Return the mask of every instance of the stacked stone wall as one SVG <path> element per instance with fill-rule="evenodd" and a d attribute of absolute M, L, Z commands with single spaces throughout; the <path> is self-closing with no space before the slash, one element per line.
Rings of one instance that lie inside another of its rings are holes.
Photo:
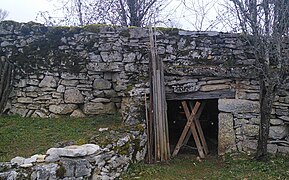
<path fill-rule="evenodd" d="M 76 27 L 46 27 L 40 24 L 31 23 L 23 24 L 9 21 L 0 23 L 0 42 L 1 47 L 0 56 L 15 65 L 14 89 L 11 93 L 5 111 L 9 114 L 17 114 L 28 117 L 54 117 L 65 116 L 82 117 L 110 113 L 121 112 L 126 123 L 133 124 L 144 118 L 144 93 L 149 94 L 149 38 L 148 29 L 91 25 L 82 28 Z M 229 149 L 243 151 L 255 148 L 259 121 L 258 103 L 259 99 L 258 79 L 256 75 L 254 56 L 250 47 L 236 34 L 213 32 L 194 32 L 175 29 L 158 29 L 156 33 L 158 58 L 164 61 L 166 93 L 168 99 L 219 99 L 219 131 L 219 152 L 225 152 Z M 288 152 L 289 92 L 289 81 L 283 83 L 275 100 L 272 114 L 270 136 L 270 152 Z M 226 128 L 231 129 L 228 134 Z M 232 137 L 226 140 L 228 136 Z"/>

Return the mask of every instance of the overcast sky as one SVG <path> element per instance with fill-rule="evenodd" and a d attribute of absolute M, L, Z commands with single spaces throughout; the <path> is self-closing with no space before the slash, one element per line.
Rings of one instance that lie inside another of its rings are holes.
<path fill-rule="evenodd" d="M 15 21 L 22 22 L 37 21 L 36 18 L 39 11 L 46 11 L 53 12 L 56 8 L 52 5 L 54 4 L 48 1 L 50 0 L 0 0 L 0 8 L 8 11 L 9 13 L 8 18 L 7 16 L 6 20 L 13 20 Z M 190 21 L 196 19 L 190 14 L 186 13 L 185 8 L 181 7 L 176 11 L 173 10 L 180 4 L 180 0 L 172 0 L 173 2 L 165 9 L 167 10 L 173 14 L 174 16 L 168 17 L 173 20 L 172 21 L 172 25 L 177 27 L 179 28 L 195 30 L 195 29 Z M 213 1 L 220 2 L 224 0 L 204 0 L 200 1 L 196 0 L 192 0 L 187 2 L 205 2 L 210 3 Z M 213 18 L 217 15 L 213 8 L 211 8 L 209 13 L 212 18 Z M 206 5 L 206 7 L 210 7 L 208 6 Z"/>
<path fill-rule="evenodd" d="M 53 6 L 46 0 L 0 0 L 0 8 L 8 11 L 9 13 L 8 18 L 7 16 L 6 20 L 12 20 L 20 22 L 24 22 L 35 21 L 36 16 L 39 11 L 52 10 L 53 10 Z"/>

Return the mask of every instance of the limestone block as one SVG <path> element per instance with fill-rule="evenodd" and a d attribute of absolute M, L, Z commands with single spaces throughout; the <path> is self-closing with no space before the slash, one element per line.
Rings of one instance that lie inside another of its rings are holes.
<path fill-rule="evenodd" d="M 64 71 L 61 75 L 61 78 L 67 80 L 74 80 L 87 79 L 87 76 L 83 73 L 76 74 L 65 72 Z"/>
<path fill-rule="evenodd" d="M 67 114 L 72 113 L 76 108 L 77 110 L 77 105 L 73 104 L 60 104 L 58 105 L 50 105 L 49 107 L 49 111 L 55 114 Z"/>
<path fill-rule="evenodd" d="M 19 165 L 24 164 L 25 158 L 17 156 L 18 157 L 16 157 L 10 160 L 12 161 L 9 161 L 13 164 L 15 164 Z"/>
<path fill-rule="evenodd" d="M 71 117 L 79 118 L 84 117 L 85 117 L 85 114 L 79 109 L 75 109 L 77 110 L 74 110 L 70 116 Z"/>
<path fill-rule="evenodd" d="M 226 89 L 230 89 L 230 85 L 222 84 L 219 84 L 215 85 L 205 85 L 201 86 L 200 91 L 210 91 L 219 90 Z"/>
<path fill-rule="evenodd" d="M 255 151 L 257 148 L 257 140 L 244 140 L 242 144 L 244 151 L 253 151 L 251 150 Z"/>
<path fill-rule="evenodd" d="M 242 99 L 254 100 L 258 100 L 259 98 L 259 94 L 257 93 L 253 93 L 239 92 L 238 95 L 239 98 Z"/>
<path fill-rule="evenodd" d="M 38 87 L 34 86 L 26 86 L 23 90 L 26 92 L 34 92 L 38 90 Z"/>
<path fill-rule="evenodd" d="M 289 133 L 288 127 L 284 126 L 271 126 L 269 130 L 269 138 L 276 139 L 281 139 L 287 136 Z"/>
<path fill-rule="evenodd" d="M 106 97 L 117 97 L 117 94 L 115 90 L 105 90 L 103 91 Z"/>
<path fill-rule="evenodd" d="M 47 118 L 48 117 L 47 114 L 46 114 L 43 112 L 39 110 L 37 110 L 35 111 L 34 112 L 31 116 L 32 117 L 36 118 L 34 117 Z"/>
<path fill-rule="evenodd" d="M 40 82 L 39 87 L 49 87 L 53 88 L 57 86 L 57 82 L 53 76 L 45 76 L 43 80 Z"/>
<path fill-rule="evenodd" d="M 135 73 L 139 71 L 138 68 L 138 66 L 134 63 L 130 63 L 126 64 L 124 68 L 126 72 L 135 72 Z"/>
<path fill-rule="evenodd" d="M 127 63 L 128 62 L 134 62 L 136 58 L 136 54 L 134 53 L 130 53 L 122 55 L 124 56 L 123 62 Z"/>
<path fill-rule="evenodd" d="M 112 51 L 108 52 L 101 52 L 100 54 L 102 58 L 103 61 L 106 62 L 121 62 L 122 60 L 122 54 L 116 51 Z"/>
<path fill-rule="evenodd" d="M 33 110 L 40 109 L 40 106 L 36 104 L 29 104 L 27 107 L 28 109 Z"/>
<path fill-rule="evenodd" d="M 12 114 L 17 114 L 21 116 L 22 117 L 26 117 L 26 113 L 27 114 L 29 110 L 23 107 L 15 107 L 13 105 L 10 111 Z"/>
<path fill-rule="evenodd" d="M 279 100 L 280 102 L 289 104 L 289 97 L 288 96 L 286 97 L 280 97 Z"/>
<path fill-rule="evenodd" d="M 277 152 L 277 147 L 279 147 L 275 144 L 267 144 L 267 149 L 268 153 L 272 154 L 276 154 Z"/>
<path fill-rule="evenodd" d="M 38 86 L 39 82 L 39 80 L 37 79 L 28 79 L 27 82 L 28 85 L 31 85 Z"/>
<path fill-rule="evenodd" d="M 19 97 L 21 98 L 17 98 L 17 102 L 19 103 L 30 104 L 28 103 L 33 103 L 33 99 L 29 97 Z"/>
<path fill-rule="evenodd" d="M 104 92 L 99 90 L 94 90 L 93 92 L 93 96 L 98 97 L 104 97 Z"/>
<path fill-rule="evenodd" d="M 229 79 L 218 79 L 216 80 L 210 80 L 206 82 L 207 85 L 214 84 L 223 84 L 233 81 Z"/>
<path fill-rule="evenodd" d="M 79 84 L 79 80 L 62 80 L 60 84 L 65 85 L 63 86 L 68 86 L 75 87 Z"/>
<path fill-rule="evenodd" d="M 88 63 L 87 68 L 88 70 L 98 72 L 119 72 L 123 70 L 124 69 L 123 64 L 122 62 L 111 62 L 107 63 Z"/>
<path fill-rule="evenodd" d="M 260 118 L 258 117 L 256 118 L 251 118 L 250 122 L 253 124 L 255 124 L 259 125 L 260 123 Z"/>
<path fill-rule="evenodd" d="M 0 46 L 2 47 L 11 46 L 14 44 L 7 41 L 2 41 L 4 42 L 1 42 Z"/>
<path fill-rule="evenodd" d="M 31 97 L 35 98 L 38 97 L 38 93 L 36 92 L 27 92 L 26 95 L 27 97 Z"/>
<path fill-rule="evenodd" d="M 289 111 L 288 108 L 284 109 L 275 108 L 277 109 L 275 111 L 276 115 L 283 116 L 288 116 L 289 115 Z"/>
<path fill-rule="evenodd" d="M 36 162 L 37 160 L 38 154 L 34 155 L 29 158 L 27 158 L 24 160 L 24 164 L 31 164 Z"/>
<path fill-rule="evenodd" d="M 259 132 L 259 126 L 257 125 L 253 125 L 247 124 L 243 126 L 244 135 L 254 137 L 254 136 L 258 136 Z"/>
<path fill-rule="evenodd" d="M 136 38 L 136 39 L 144 37 L 148 37 L 148 31 L 147 29 L 136 27 L 138 28 L 130 28 L 129 30 L 130 38 Z"/>
<path fill-rule="evenodd" d="M 63 148 L 50 148 L 46 153 L 46 155 L 52 156 L 65 157 L 81 157 L 94 154 L 100 151 L 100 147 L 98 145 L 92 144 L 83 144 L 85 145 L 77 146 L 78 145 L 67 146 Z"/>
<path fill-rule="evenodd" d="M 198 79 L 181 79 L 179 80 L 173 80 L 168 82 L 167 85 L 171 86 L 174 85 L 186 84 L 193 83 L 197 83 L 198 81 Z M 166 76 L 165 78 L 167 78 Z"/>
<path fill-rule="evenodd" d="M 249 121 L 243 118 L 241 119 L 237 118 L 235 119 L 235 123 L 236 127 L 238 125 L 243 125 L 249 123 Z"/>
<path fill-rule="evenodd" d="M 104 114 L 112 114 L 116 112 L 115 104 L 113 103 L 100 103 L 88 102 L 90 103 L 85 103 L 83 107 L 83 111 L 84 113 L 89 115 Z"/>
<path fill-rule="evenodd" d="M 274 126 L 279 125 L 280 125 L 284 124 L 282 120 L 278 119 L 270 119 L 270 124 L 272 125 L 276 125 Z"/>
<path fill-rule="evenodd" d="M 289 154 L 289 146 L 278 146 L 278 152 L 284 154 Z"/>
<path fill-rule="evenodd" d="M 92 166 L 91 165 L 88 161 L 89 160 L 83 159 L 82 160 L 78 160 L 75 167 L 75 176 L 77 177 L 90 176 L 92 170 L 91 169 Z"/>
<path fill-rule="evenodd" d="M 280 116 L 279 119 L 283 119 L 281 120 L 285 121 L 289 122 L 289 116 Z"/>
<path fill-rule="evenodd" d="M 230 113 L 219 113 L 219 125 L 218 144 L 218 154 L 221 155 L 227 152 L 236 151 L 235 134 L 233 127 L 233 115 Z"/>
<path fill-rule="evenodd" d="M 103 90 L 110 89 L 111 87 L 111 83 L 109 81 L 102 79 L 95 79 L 93 83 L 93 88 L 99 90 Z"/>
<path fill-rule="evenodd" d="M 92 99 L 91 102 L 100 103 L 106 103 L 110 102 L 110 99 L 104 98 L 94 98 L 96 99 Z"/>
<path fill-rule="evenodd" d="M 43 180 L 50 179 L 57 179 L 56 174 L 57 169 L 58 165 L 59 164 L 53 163 L 48 163 L 50 164 L 45 164 L 37 165 L 35 168 L 35 172 L 34 170 L 32 174 L 31 175 L 31 179 L 40 179 L 38 180 L 43 179 Z"/>
<path fill-rule="evenodd" d="M 182 93 L 195 92 L 199 90 L 200 89 L 200 85 L 198 85 L 195 83 L 187 83 L 189 84 L 178 85 L 172 86 L 173 88 L 173 92 L 178 93 Z"/>
<path fill-rule="evenodd" d="M 102 110 L 103 112 L 104 107 L 103 103 L 85 103 L 83 108 L 83 112 L 86 114 L 101 114 Z"/>
<path fill-rule="evenodd" d="M 65 103 L 72 103 L 76 104 L 85 102 L 84 101 L 84 98 L 80 91 L 78 89 L 74 88 L 73 89 L 69 89 L 65 90 L 64 95 L 64 99 Z"/>
<path fill-rule="evenodd" d="M 92 52 L 93 53 L 89 53 L 89 57 L 90 61 L 95 62 L 101 62 L 102 60 L 100 55 L 97 55 Z"/>
<path fill-rule="evenodd" d="M 240 99 L 219 99 L 218 102 L 218 109 L 221 111 L 225 112 L 240 113 L 244 113 L 248 112 L 259 113 L 259 102 L 255 101 L 244 100 Z"/>

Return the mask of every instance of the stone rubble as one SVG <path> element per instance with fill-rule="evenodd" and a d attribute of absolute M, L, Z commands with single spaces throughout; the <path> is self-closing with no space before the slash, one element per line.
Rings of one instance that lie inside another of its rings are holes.
<path fill-rule="evenodd" d="M 25 178 L 34 180 L 59 179 L 67 180 L 70 179 L 93 179 L 98 180 L 109 179 L 116 179 L 120 176 L 122 172 L 126 170 L 131 163 L 143 160 L 146 152 L 146 135 L 144 131 L 145 126 L 140 124 L 132 127 L 126 127 L 122 130 L 116 131 L 104 131 L 105 142 L 100 142 L 96 137 L 91 139 L 91 142 L 102 144 L 103 145 L 92 144 L 76 145 L 72 145 L 61 148 L 52 148 L 48 149 L 45 155 L 34 155 L 29 158 L 17 157 L 14 158 L 9 162 L 0 163 L 0 179 L 16 180 Z"/>

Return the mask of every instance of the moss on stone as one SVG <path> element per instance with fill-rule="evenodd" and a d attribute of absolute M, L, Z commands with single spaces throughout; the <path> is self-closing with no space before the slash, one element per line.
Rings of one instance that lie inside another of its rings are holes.
<path fill-rule="evenodd" d="M 145 130 L 145 128 L 142 124 L 138 124 L 137 126 L 136 124 L 136 130 L 142 132 L 146 131 Z"/>
<path fill-rule="evenodd" d="M 159 31 L 163 32 L 170 35 L 177 35 L 179 31 L 179 29 L 178 28 L 174 28 L 160 27 L 155 28 Z"/>
<path fill-rule="evenodd" d="M 123 30 L 118 34 L 121 36 L 126 37 L 130 37 L 129 29 L 125 29 Z"/>
<path fill-rule="evenodd" d="M 130 142 L 125 143 L 123 146 L 117 146 L 113 147 L 114 152 L 115 151 L 120 155 L 127 155 L 128 157 L 129 154 Z"/>
<path fill-rule="evenodd" d="M 84 30 L 90 32 L 95 33 L 99 33 L 100 32 L 100 28 L 108 25 L 104 24 L 89 24 L 91 25 L 87 25 L 83 27 Z"/>
<path fill-rule="evenodd" d="M 66 170 L 64 166 L 60 163 L 59 166 L 56 171 L 56 177 L 59 178 L 64 178 L 64 176 L 66 172 Z"/>

